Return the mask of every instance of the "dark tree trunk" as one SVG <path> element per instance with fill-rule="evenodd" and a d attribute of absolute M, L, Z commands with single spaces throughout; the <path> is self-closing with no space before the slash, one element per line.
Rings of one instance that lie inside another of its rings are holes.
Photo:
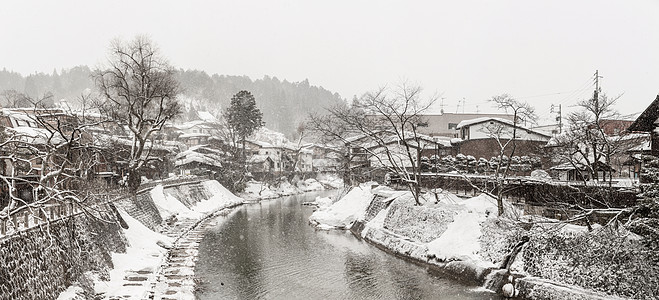
<path fill-rule="evenodd" d="M 136 170 L 132 170 L 128 175 L 128 186 L 129 190 L 133 192 L 137 191 L 137 190 L 141 184 L 141 176 L 140 172 Z"/>

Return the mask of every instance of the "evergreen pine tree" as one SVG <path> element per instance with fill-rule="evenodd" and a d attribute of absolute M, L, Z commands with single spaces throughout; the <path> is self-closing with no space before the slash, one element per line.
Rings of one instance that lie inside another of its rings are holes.
<path fill-rule="evenodd" d="M 242 145 L 242 158 L 244 163 L 246 159 L 245 150 L 245 142 L 246 138 L 254 133 L 258 129 L 264 125 L 262 119 L 263 113 L 257 108 L 254 96 L 248 91 L 242 90 L 236 94 L 231 98 L 230 107 L 225 111 L 225 115 L 228 125 L 230 128 L 240 140 Z"/>

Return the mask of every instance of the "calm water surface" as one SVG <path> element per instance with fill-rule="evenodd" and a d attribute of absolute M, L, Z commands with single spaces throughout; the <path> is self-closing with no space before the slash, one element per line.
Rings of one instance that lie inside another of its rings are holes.
<path fill-rule="evenodd" d="M 327 196 L 333 193 L 326 191 L 282 198 L 243 206 L 231 214 L 217 219 L 218 224 L 207 233 L 200 245 L 196 274 L 202 280 L 201 291 L 196 294 L 199 299 L 499 299 L 496 295 L 481 291 L 476 291 L 476 287 L 462 285 L 448 279 L 441 278 L 427 272 L 426 268 L 396 258 L 353 236 L 348 231 L 326 231 L 316 230 L 308 224 L 308 218 L 313 211 L 312 207 L 300 205 L 306 201 L 313 201 L 317 195 Z"/>

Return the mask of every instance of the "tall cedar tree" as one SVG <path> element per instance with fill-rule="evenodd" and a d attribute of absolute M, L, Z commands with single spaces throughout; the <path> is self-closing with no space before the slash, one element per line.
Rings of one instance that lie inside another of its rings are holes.
<path fill-rule="evenodd" d="M 264 125 L 262 119 L 263 113 L 257 108 L 254 96 L 248 91 L 243 90 L 232 96 L 230 106 L 224 113 L 226 119 L 230 130 L 233 132 L 236 137 L 240 139 L 242 146 L 242 159 L 244 164 L 246 160 L 245 149 L 245 142 L 246 138 L 254 133 L 258 129 Z"/>

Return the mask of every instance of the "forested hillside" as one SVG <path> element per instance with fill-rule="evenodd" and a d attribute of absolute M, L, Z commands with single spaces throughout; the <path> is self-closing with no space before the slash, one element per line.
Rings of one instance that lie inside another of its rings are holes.
<path fill-rule="evenodd" d="M 344 102 L 339 95 L 320 87 L 310 85 L 307 79 L 301 82 L 290 82 L 273 77 L 266 76 L 261 79 L 253 80 L 246 76 L 210 75 L 202 71 L 192 70 L 179 70 L 177 76 L 180 82 L 183 93 L 182 100 L 185 104 L 186 110 L 182 120 L 188 120 L 195 117 L 197 111 L 209 111 L 218 116 L 223 108 L 229 105 L 231 96 L 241 90 L 248 90 L 255 96 L 258 106 L 263 113 L 263 119 L 268 128 L 284 133 L 289 136 L 293 136 L 299 124 L 303 122 L 309 112 L 322 112 L 324 107 Z M 93 82 L 90 77 L 91 69 L 86 66 L 78 66 L 73 68 L 64 70 L 54 70 L 51 74 L 37 73 L 26 76 L 4 69 L 0 71 L 0 105 L 7 105 L 8 91 L 13 90 L 24 93 L 33 98 L 41 98 L 45 95 L 52 94 L 54 100 L 64 99 L 74 104 L 81 94 L 94 90 Z"/>

